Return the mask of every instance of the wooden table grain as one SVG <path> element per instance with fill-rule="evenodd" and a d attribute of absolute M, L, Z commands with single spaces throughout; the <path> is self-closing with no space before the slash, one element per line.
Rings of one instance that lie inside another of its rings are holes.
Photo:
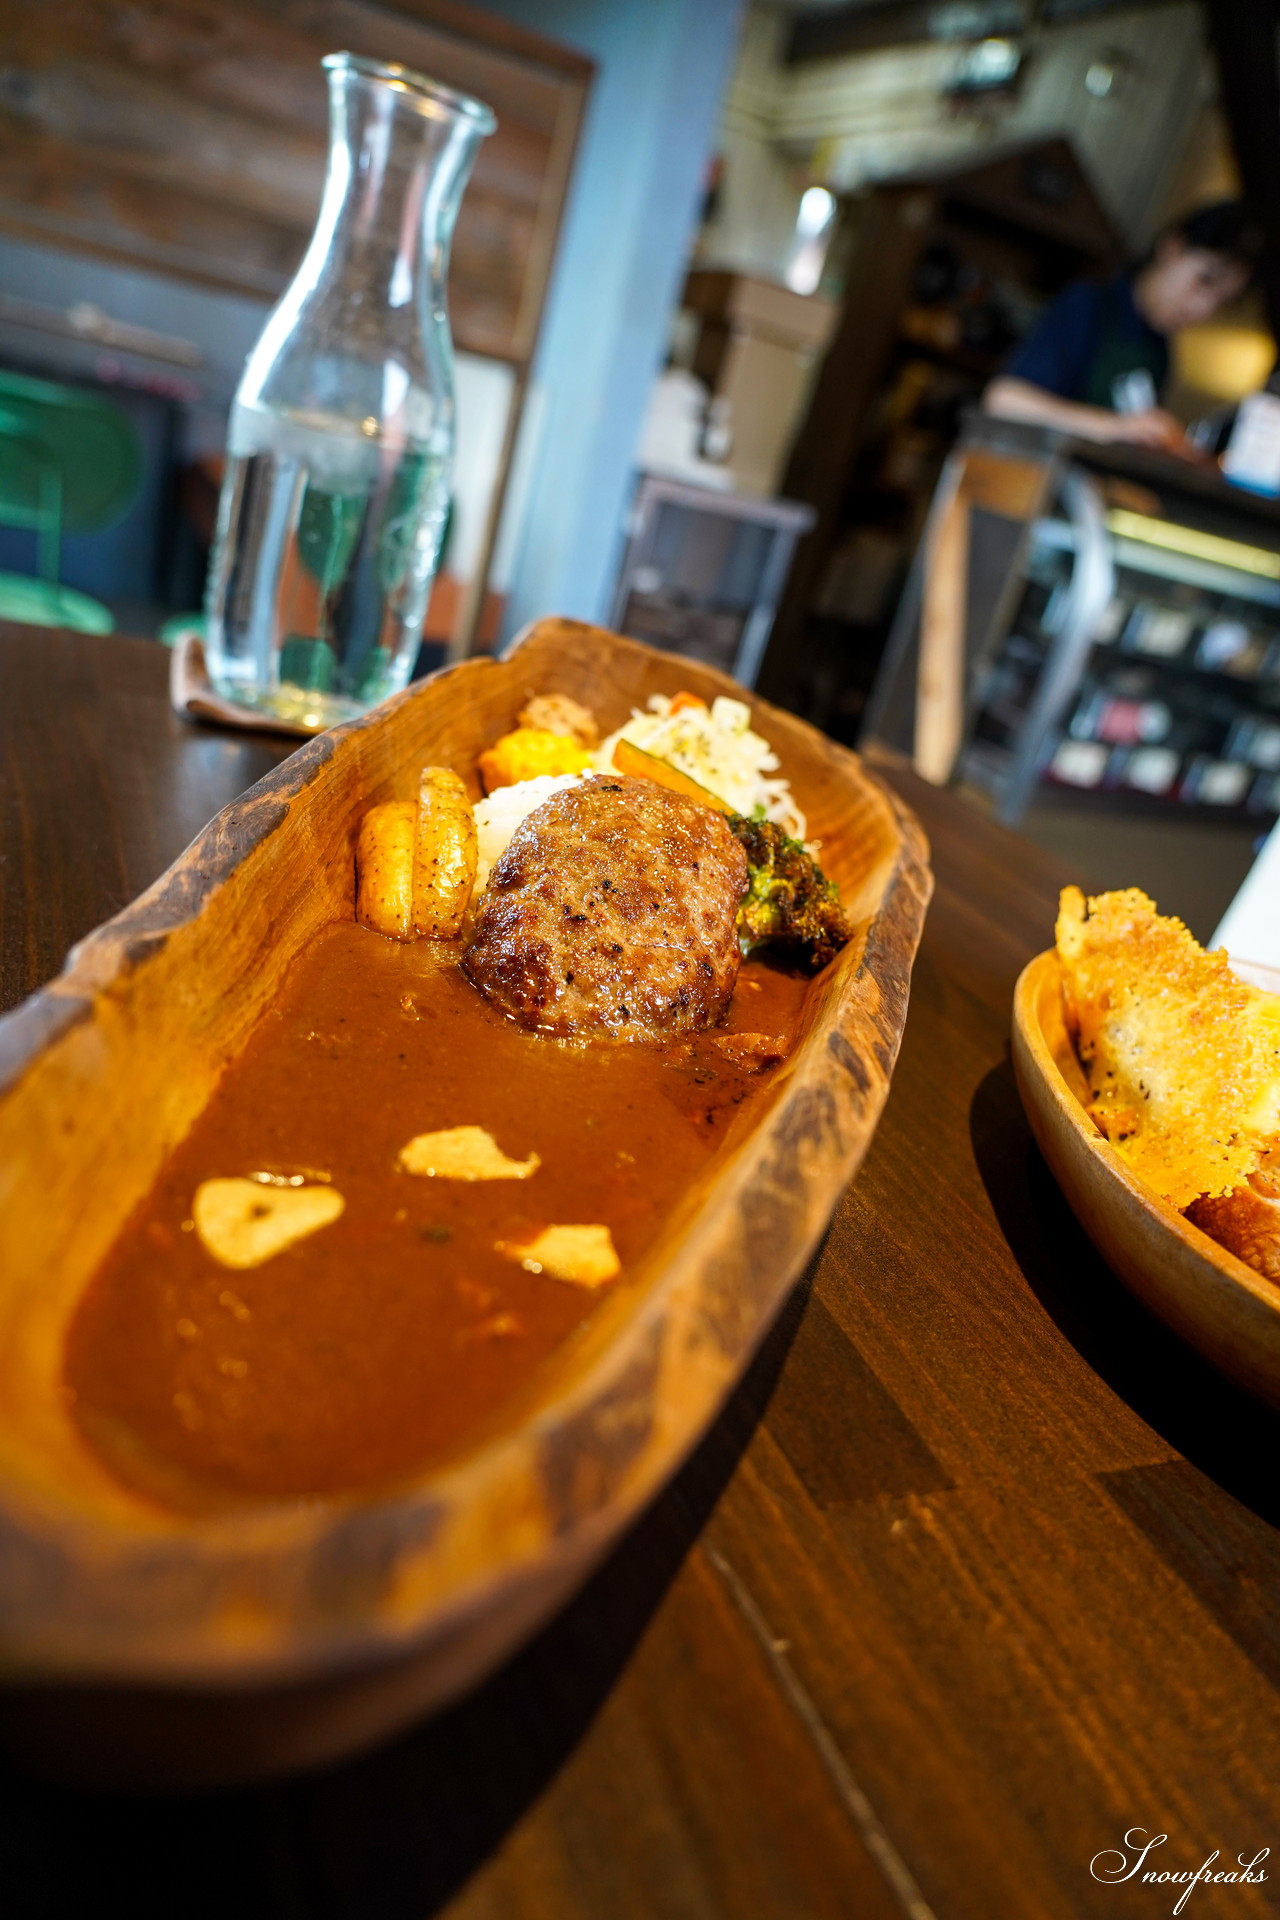
<path fill-rule="evenodd" d="M 1065 1920 L 1168 1915 L 1186 1888 L 1141 1872 L 1227 1871 L 1280 1843 L 1280 1559 L 1277 1420 L 1230 1389 L 1131 1302 L 1080 1234 L 1033 1147 L 1008 1068 L 1009 1005 L 1016 972 L 1050 937 L 1061 873 L 1039 851 L 893 764 L 885 770 L 930 833 L 938 884 L 913 982 L 911 1013 L 889 1104 L 867 1163 L 839 1207 L 824 1245 L 746 1380 L 695 1457 L 572 1606 L 471 1699 L 377 1753 L 325 1774 L 260 1791 L 173 1803 L 66 1794 L 15 1776 L 0 1778 L 0 1912 L 9 1920 L 99 1912 L 305 1920 L 849 1920 Z M 6 1005 L 50 975 L 67 945 L 157 873 L 211 812 L 288 749 L 185 728 L 166 709 L 164 655 L 143 643 L 8 631 L 0 636 L 0 980 Z M 1181 1912 L 1234 1920 L 1279 1912 L 1280 1859 L 1259 1860 L 1265 1882 L 1195 1885 Z M 1111 1884 L 1127 1834 L 1160 1839 L 1135 1877 Z"/>

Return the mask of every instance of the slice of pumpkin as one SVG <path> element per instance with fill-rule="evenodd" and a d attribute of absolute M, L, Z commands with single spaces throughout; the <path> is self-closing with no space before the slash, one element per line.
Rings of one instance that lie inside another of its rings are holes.
<path fill-rule="evenodd" d="M 733 811 L 720 797 L 680 770 L 623 738 L 614 746 L 613 767 L 622 774 L 650 780 L 678 794 L 726 814 Z"/>

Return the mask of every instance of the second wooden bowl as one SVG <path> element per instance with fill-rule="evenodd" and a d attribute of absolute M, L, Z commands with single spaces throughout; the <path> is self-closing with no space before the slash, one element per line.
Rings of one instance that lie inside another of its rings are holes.
<path fill-rule="evenodd" d="M 1026 966 L 1015 988 L 1012 1051 L 1020 1093 L 1037 1143 L 1077 1217 L 1108 1264 L 1146 1306 L 1231 1380 L 1280 1410 L 1280 1289 L 1203 1233 L 1141 1182 L 1095 1127 L 1086 1110 L 1088 1088 L 1065 1023 L 1060 964 L 1056 952 L 1048 950 Z"/>

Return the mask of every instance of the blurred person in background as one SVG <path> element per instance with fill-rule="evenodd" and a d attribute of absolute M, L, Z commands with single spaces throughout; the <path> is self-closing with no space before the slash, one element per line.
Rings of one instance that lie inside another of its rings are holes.
<path fill-rule="evenodd" d="M 1145 261 L 1105 282 L 1083 281 L 1072 284 L 1055 300 L 983 395 L 984 410 L 995 417 L 1045 426 L 1099 442 L 1123 441 L 1181 454 L 1192 453 L 1181 424 L 1159 404 L 1170 366 L 1169 336 L 1205 322 L 1247 290 L 1263 248 L 1263 232 L 1243 201 L 1232 200 L 1201 207 L 1163 230 Z"/>

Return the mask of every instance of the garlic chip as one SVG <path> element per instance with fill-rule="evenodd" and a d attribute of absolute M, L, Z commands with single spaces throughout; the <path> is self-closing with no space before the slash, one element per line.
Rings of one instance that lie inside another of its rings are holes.
<path fill-rule="evenodd" d="M 330 1186 L 275 1186 L 244 1178 L 214 1178 L 202 1182 L 195 1192 L 192 1209 L 196 1230 L 205 1249 L 224 1266 L 241 1269 L 258 1266 L 338 1218 L 346 1205 L 342 1195 Z"/>
<path fill-rule="evenodd" d="M 465 1181 L 528 1179 L 542 1163 L 535 1152 L 523 1161 L 511 1160 L 500 1150 L 491 1134 L 477 1126 L 461 1126 L 451 1129 L 418 1135 L 409 1141 L 399 1154 L 399 1166 L 411 1174 Z"/>
<path fill-rule="evenodd" d="M 590 1288 L 602 1285 L 615 1278 L 622 1269 L 608 1228 L 602 1225 L 554 1225 L 545 1229 L 532 1242 L 521 1244 L 498 1242 L 496 1250 L 507 1257 L 516 1260 L 529 1271 L 545 1273 L 557 1279 Z"/>

